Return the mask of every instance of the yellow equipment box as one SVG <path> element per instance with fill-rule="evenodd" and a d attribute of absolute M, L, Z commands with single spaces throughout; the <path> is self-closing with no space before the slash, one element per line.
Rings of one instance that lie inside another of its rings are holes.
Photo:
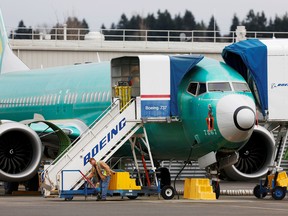
<path fill-rule="evenodd" d="M 130 176 L 129 172 L 116 172 L 116 173 L 111 175 L 111 178 L 108 190 L 141 190 L 141 187 L 136 185 L 136 179 L 131 179 Z"/>
<path fill-rule="evenodd" d="M 185 179 L 184 188 L 184 198 L 188 199 L 205 200 L 216 200 L 216 195 L 213 191 L 213 189 L 211 185 L 210 186 L 210 181 L 209 179 L 201 178 L 193 178 L 189 179 L 187 178 Z"/>
<path fill-rule="evenodd" d="M 288 187 L 288 180 L 287 173 L 284 171 L 280 172 L 279 172 L 276 183 L 276 186 L 287 187 Z M 268 187 L 271 188 L 272 188 L 272 180 L 273 180 L 275 176 L 276 175 L 272 174 L 268 176 Z"/>

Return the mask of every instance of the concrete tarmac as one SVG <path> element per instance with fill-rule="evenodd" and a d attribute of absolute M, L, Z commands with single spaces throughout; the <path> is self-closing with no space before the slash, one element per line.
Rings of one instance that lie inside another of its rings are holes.
<path fill-rule="evenodd" d="M 288 215 L 288 199 L 287 197 L 280 201 L 276 201 L 268 197 L 262 200 L 257 199 L 252 196 L 239 197 L 233 196 L 221 196 L 217 201 L 198 201 L 182 199 L 164 200 L 160 199 L 156 196 L 150 197 L 141 197 L 135 200 L 129 200 L 128 198 L 112 197 L 105 202 L 95 201 L 95 197 L 88 197 L 86 201 L 83 197 L 76 197 L 71 201 L 64 201 L 63 199 L 55 198 L 29 197 L 24 197 L 0 196 L 0 215 L 4 216 L 75 216 L 97 215 L 98 216 L 106 215 L 128 216 L 163 215 L 167 216 L 196 215 L 211 215 L 215 216 L 232 215 L 274 215 L 281 216 Z"/>
<path fill-rule="evenodd" d="M 86 201 L 84 197 L 77 196 L 71 201 L 65 201 L 59 198 L 49 198 L 25 196 L 6 196 L 2 195 L 0 198 L 0 216 L 87 216 L 101 216 L 103 215 L 108 216 L 112 215 L 119 216 L 143 216 L 147 215 L 151 216 L 156 215 L 166 216 L 199 215 L 203 216 L 210 215 L 216 216 L 241 215 L 267 215 L 288 216 L 288 194 L 282 201 L 276 201 L 269 195 L 261 201 L 253 196 L 231 196 L 221 195 L 219 199 L 214 201 L 189 200 L 185 199 L 181 196 L 178 200 L 176 195 L 173 200 L 165 200 L 162 198 L 158 199 L 158 196 L 143 197 L 139 197 L 135 200 L 130 200 L 127 198 L 121 199 L 121 197 L 110 197 L 104 202 L 96 201 L 96 197 L 89 196 Z M 224 182 L 220 187 L 225 190 L 244 189 L 253 189 L 256 183 Z M 178 184 L 179 188 L 181 188 L 181 184 Z"/>

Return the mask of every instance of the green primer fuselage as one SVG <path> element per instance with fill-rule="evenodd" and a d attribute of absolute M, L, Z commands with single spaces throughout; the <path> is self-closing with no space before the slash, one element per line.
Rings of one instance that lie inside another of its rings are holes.
<path fill-rule="evenodd" d="M 79 65 L 68 67 L 64 67 L 8 73 L 0 75 L 0 119 L 7 119 L 17 121 L 32 119 L 35 113 L 40 114 L 47 120 L 64 120 L 79 119 L 88 126 L 111 104 L 111 85 L 110 62 L 93 64 Z M 198 96 L 194 96 L 187 92 L 187 88 L 190 82 L 197 82 L 206 83 L 210 81 L 245 82 L 245 80 L 235 71 L 223 63 L 205 58 L 185 76 L 179 88 L 178 97 L 178 101 L 180 113 L 179 117 L 181 121 L 169 123 L 149 123 L 145 125 L 153 154 L 155 158 L 162 159 L 186 159 L 192 146 L 192 159 L 196 159 L 212 151 L 226 150 L 233 151 L 241 147 L 246 142 L 229 142 L 220 134 L 217 124 L 217 118 L 215 118 L 213 131 L 208 131 L 206 119 L 208 115 L 208 105 L 210 105 L 215 113 L 218 101 L 226 95 L 233 94 L 244 94 L 249 97 L 253 98 L 251 92 L 207 92 Z M 121 152 L 125 152 L 130 149 L 124 147 Z"/>

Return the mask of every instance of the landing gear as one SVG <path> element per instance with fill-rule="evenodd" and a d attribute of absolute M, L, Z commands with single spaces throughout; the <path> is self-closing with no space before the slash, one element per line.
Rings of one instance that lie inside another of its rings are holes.
<path fill-rule="evenodd" d="M 171 178 L 170 173 L 168 169 L 164 167 L 161 167 L 157 169 L 157 177 L 160 181 L 161 195 L 165 200 L 169 200 L 174 198 L 175 194 L 175 190 L 171 185 Z"/>
<path fill-rule="evenodd" d="M 19 183 L 17 182 L 4 182 L 5 195 L 9 195 L 12 194 L 13 191 L 18 191 L 18 189 Z"/>
<path fill-rule="evenodd" d="M 209 178 L 212 180 L 212 185 L 213 191 L 216 195 L 216 199 L 219 199 L 220 195 L 220 182 L 219 178 L 220 174 L 218 167 L 215 163 L 214 165 L 211 166 L 206 168 L 207 176 Z"/>
<path fill-rule="evenodd" d="M 29 180 L 24 183 L 25 189 L 27 191 L 38 191 L 39 187 L 39 177 L 37 173 L 33 178 Z M 4 182 L 5 195 L 9 195 L 13 193 L 14 191 L 18 191 L 19 183 L 20 182 Z"/>
<path fill-rule="evenodd" d="M 212 181 L 213 192 L 216 194 L 216 199 L 219 199 L 220 195 L 220 184 L 219 183 L 221 182 L 213 180 Z"/>
<path fill-rule="evenodd" d="M 35 174 L 35 176 L 26 182 L 24 183 L 25 187 L 25 190 L 28 191 L 38 191 L 39 187 L 39 178 L 38 174 L 39 173 Z"/>
<path fill-rule="evenodd" d="M 161 167 L 157 169 L 157 177 L 160 181 L 160 186 L 161 190 L 164 186 L 169 185 L 170 187 L 171 183 L 171 178 L 170 173 L 168 169 L 164 167 Z"/>

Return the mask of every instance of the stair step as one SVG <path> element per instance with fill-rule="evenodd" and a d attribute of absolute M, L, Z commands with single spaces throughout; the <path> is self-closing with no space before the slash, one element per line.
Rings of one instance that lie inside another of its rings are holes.
<path fill-rule="evenodd" d="M 186 199 L 205 200 L 214 200 L 216 199 L 216 195 L 213 191 L 212 187 L 210 184 L 210 180 L 206 178 L 193 178 L 189 179 L 187 178 L 185 179 L 184 188 L 184 198 Z"/>

